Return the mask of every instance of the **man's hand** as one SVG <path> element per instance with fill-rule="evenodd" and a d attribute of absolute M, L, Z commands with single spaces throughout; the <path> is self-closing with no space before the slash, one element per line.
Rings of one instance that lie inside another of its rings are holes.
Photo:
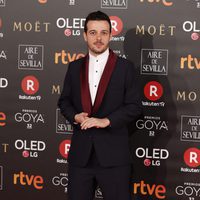
<path fill-rule="evenodd" d="M 76 123 L 81 124 L 84 120 L 88 119 L 88 113 L 82 112 L 83 113 L 76 114 L 74 118 Z"/>
<path fill-rule="evenodd" d="M 95 118 L 91 117 L 93 118 L 88 118 L 84 120 L 81 124 L 81 129 L 87 130 L 86 129 L 94 127 L 99 128 L 104 128 L 110 125 L 110 120 L 107 118 L 99 119 L 101 118 Z"/>

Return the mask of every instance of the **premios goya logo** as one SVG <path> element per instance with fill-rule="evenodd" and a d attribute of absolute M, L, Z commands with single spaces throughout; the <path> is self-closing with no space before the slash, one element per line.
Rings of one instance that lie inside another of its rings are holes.
<path fill-rule="evenodd" d="M 46 148 L 46 146 L 45 142 L 41 141 L 33 140 L 29 140 L 31 141 L 25 140 L 17 139 L 14 144 L 16 149 L 22 151 L 22 153 L 21 151 L 23 157 L 26 158 L 38 158 L 38 157 L 42 151 L 43 152 Z"/>
<path fill-rule="evenodd" d="M 33 187 L 35 189 L 39 190 L 43 189 L 44 185 L 44 181 L 43 177 L 39 175 L 35 175 L 31 174 L 32 175 L 27 174 L 22 171 L 18 172 L 20 173 L 15 173 L 13 176 L 13 184 L 15 185 L 19 185 L 24 188 L 27 189 L 29 187 Z"/>
<path fill-rule="evenodd" d="M 15 115 L 15 121 L 19 123 L 23 123 L 26 124 L 26 128 L 28 129 L 32 129 L 34 125 L 35 126 L 38 126 L 39 124 L 43 124 L 45 123 L 44 118 L 44 114 L 39 113 L 37 110 L 23 109 L 22 110 L 22 111 L 17 112 Z"/>
<path fill-rule="evenodd" d="M 21 44 L 18 48 L 18 69 L 29 70 L 43 70 L 44 51 L 44 46 L 42 45 L 32 45 Z"/>
<path fill-rule="evenodd" d="M 52 184 L 58 188 L 62 188 L 64 189 L 64 193 L 67 193 L 68 191 L 68 174 L 66 173 L 61 173 L 58 175 L 53 177 L 52 180 Z"/>
<path fill-rule="evenodd" d="M 184 184 L 178 184 L 180 185 L 176 186 L 175 191 L 177 195 L 183 199 L 187 198 L 189 200 L 198 200 L 200 196 L 200 183 L 184 182 Z"/>
<path fill-rule="evenodd" d="M 168 132 L 168 121 L 162 120 L 161 117 L 157 116 L 144 116 L 144 118 L 142 119 L 138 119 L 136 122 L 136 127 L 140 130 L 144 130 L 144 131 L 149 133 L 149 136 L 156 136 L 157 134 L 161 134 L 162 132 L 162 134 L 166 132 Z"/>

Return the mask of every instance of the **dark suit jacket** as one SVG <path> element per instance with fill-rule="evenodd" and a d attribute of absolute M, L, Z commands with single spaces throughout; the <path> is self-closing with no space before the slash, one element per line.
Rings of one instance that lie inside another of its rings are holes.
<path fill-rule="evenodd" d="M 68 160 L 70 164 L 78 166 L 84 166 L 87 164 L 93 144 L 95 149 L 96 155 L 101 165 L 106 167 L 124 165 L 130 163 L 130 155 L 128 141 L 128 135 L 127 124 L 135 119 L 141 112 L 141 102 L 133 64 L 125 59 L 116 56 L 116 62 L 110 77 L 108 83 L 97 111 L 89 115 L 92 117 L 103 118 L 107 117 L 111 121 L 111 126 L 104 128 L 93 128 L 86 130 L 81 130 L 79 125 L 74 125 L 74 116 L 79 113 L 84 112 L 82 99 L 81 96 L 82 84 L 80 78 L 81 68 L 85 67 L 84 63 L 86 59 L 85 57 L 70 63 L 68 69 L 65 79 L 63 90 L 58 102 L 58 106 L 61 110 L 61 112 L 68 121 L 73 125 L 74 129 Z M 98 90 L 101 86 L 101 81 Z"/>

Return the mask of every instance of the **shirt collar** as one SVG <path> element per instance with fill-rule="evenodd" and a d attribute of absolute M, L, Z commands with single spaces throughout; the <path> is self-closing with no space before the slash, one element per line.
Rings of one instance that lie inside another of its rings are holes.
<path fill-rule="evenodd" d="M 107 48 L 107 50 L 101 54 L 95 57 L 96 56 L 93 56 L 90 52 L 89 55 L 89 59 L 91 59 L 91 61 L 95 61 L 98 60 L 100 62 L 104 60 L 108 60 L 107 59 L 109 55 L 109 48 Z"/>

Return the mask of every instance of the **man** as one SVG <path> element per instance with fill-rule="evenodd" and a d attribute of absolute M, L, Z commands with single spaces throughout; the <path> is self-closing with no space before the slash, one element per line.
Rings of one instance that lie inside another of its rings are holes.
<path fill-rule="evenodd" d="M 86 19 L 84 30 L 84 38 L 88 46 L 89 54 L 85 57 L 70 63 L 68 69 L 65 79 L 63 90 L 58 103 L 62 113 L 68 121 L 72 123 L 74 128 L 68 160 L 69 164 L 68 173 L 69 182 L 68 186 L 69 200 L 93 200 L 95 189 L 98 183 L 102 191 L 104 200 L 130 200 L 130 154 L 128 144 L 128 137 L 127 124 L 132 121 L 140 114 L 141 110 L 139 94 L 133 65 L 128 61 L 122 58 L 117 57 L 109 48 L 109 42 L 111 38 L 111 23 L 109 17 L 103 13 L 99 11 L 88 14 Z"/>

